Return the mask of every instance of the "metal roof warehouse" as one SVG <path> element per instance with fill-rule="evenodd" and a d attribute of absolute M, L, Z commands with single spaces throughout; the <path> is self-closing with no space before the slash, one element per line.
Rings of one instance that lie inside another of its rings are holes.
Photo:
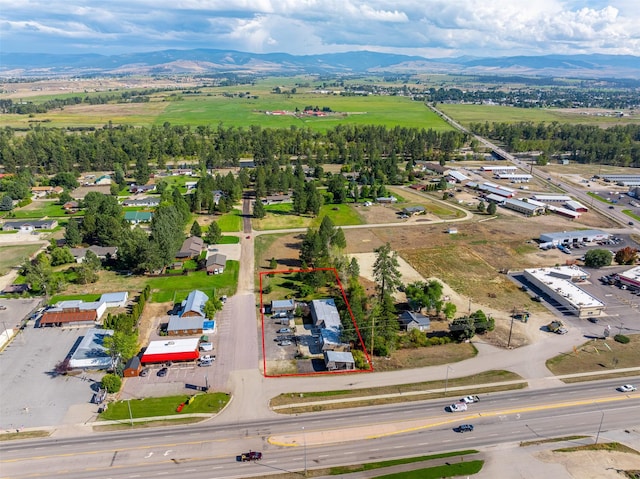
<path fill-rule="evenodd" d="M 556 244 L 584 242 L 590 242 L 601 241 L 609 239 L 610 235 L 604 231 L 598 230 L 580 230 L 576 231 L 570 231 L 546 233 L 540 235 L 540 243 L 550 242 Z"/>

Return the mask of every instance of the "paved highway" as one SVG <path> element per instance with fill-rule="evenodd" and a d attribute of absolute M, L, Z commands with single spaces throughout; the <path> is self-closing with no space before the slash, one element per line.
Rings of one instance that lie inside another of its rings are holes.
<path fill-rule="evenodd" d="M 640 377 L 573 384 L 541 391 L 525 390 L 486 394 L 465 413 L 448 413 L 443 409 L 449 402 L 436 400 L 321 413 L 310 415 L 284 416 L 271 419 L 218 424 L 215 420 L 196 425 L 143 430 L 97 433 L 89 437 L 55 438 L 0 443 L 0 477 L 17 479 L 35 477 L 62 478 L 93 478 L 176 477 L 188 474 L 190 479 L 260 476 L 281 471 L 302 471 L 306 460 L 308 468 L 365 462 L 451 450 L 578 434 L 596 435 L 601 428 L 603 438 L 607 430 L 637 427 L 639 423 L 640 393 L 620 394 L 614 388 L 624 382 L 638 382 Z M 264 460 L 256 464 L 236 463 L 235 455 L 250 449 L 264 452 Z M 475 431 L 466 434 L 454 433 L 452 427 L 465 422 L 474 423 Z"/>

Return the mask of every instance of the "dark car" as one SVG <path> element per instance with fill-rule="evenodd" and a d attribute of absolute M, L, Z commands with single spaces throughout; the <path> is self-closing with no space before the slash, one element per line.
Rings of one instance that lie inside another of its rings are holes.
<path fill-rule="evenodd" d="M 144 377 L 148 376 L 149 372 L 149 369 L 148 368 L 142 369 L 138 376 Z"/>
<path fill-rule="evenodd" d="M 165 377 L 168 373 L 168 368 L 166 367 L 164 367 L 160 369 L 157 374 L 158 377 Z"/>
<path fill-rule="evenodd" d="M 628 225 L 633 226 L 634 224 L 631 220 L 630 222 L 629 220 Z"/>
<path fill-rule="evenodd" d="M 463 424 L 454 429 L 456 430 L 456 432 L 464 433 L 465 432 L 471 432 L 474 430 L 474 426 L 471 424 Z"/>
<path fill-rule="evenodd" d="M 592 323 L 598 323 L 599 319 L 596 317 L 591 317 L 587 319 Z"/>

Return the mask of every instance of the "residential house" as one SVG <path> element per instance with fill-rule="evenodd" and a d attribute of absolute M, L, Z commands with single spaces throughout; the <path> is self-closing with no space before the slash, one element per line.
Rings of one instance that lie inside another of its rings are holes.
<path fill-rule="evenodd" d="M 430 319 L 418 312 L 408 311 L 403 311 L 399 316 L 399 321 L 401 328 L 406 331 L 410 331 L 416 329 L 420 331 L 428 331 L 430 328 Z"/>
<path fill-rule="evenodd" d="M 342 325 L 339 313 L 336 307 L 333 299 L 311 300 L 310 310 L 314 326 L 319 329 L 321 342 L 321 347 L 323 351 L 341 349 L 347 347 L 340 340 L 342 329 Z"/>
<path fill-rule="evenodd" d="M 226 259 L 227 261 L 226 255 L 218 253 L 211 255 L 207 258 L 206 262 L 206 266 L 207 274 L 222 274 L 226 266 Z"/>
<path fill-rule="evenodd" d="M 80 205 L 78 201 L 69 201 L 65 203 L 64 202 L 63 208 L 67 214 L 70 214 L 78 212 L 80 208 Z"/>
<path fill-rule="evenodd" d="M 351 352 L 341 351 L 324 351 L 324 359 L 326 368 L 330 371 L 345 370 L 351 370 L 355 369 L 355 362 L 353 356 Z"/>
<path fill-rule="evenodd" d="M 134 184 L 129 186 L 129 192 L 132 194 L 138 194 L 151 192 L 156 190 L 156 185 L 154 184 L 140 185 L 136 185 Z"/>
<path fill-rule="evenodd" d="M 159 206 L 160 202 L 160 197 L 144 197 L 146 198 L 134 199 L 127 199 L 122 202 L 122 206 L 127 207 L 155 207 Z"/>
<path fill-rule="evenodd" d="M 7 286 L 2 290 L 2 294 L 20 294 L 28 292 L 30 289 L 30 284 L 26 284 L 22 283 L 24 284 L 12 284 Z"/>
<path fill-rule="evenodd" d="M 126 211 L 124 217 L 124 219 L 128 222 L 132 224 L 146 223 L 151 222 L 153 216 L 153 212 L 133 211 Z"/>
<path fill-rule="evenodd" d="M 425 214 L 426 212 L 425 208 L 421 206 L 409 206 L 411 207 L 407 207 L 403 208 L 402 212 L 407 215 L 413 216 L 414 215 L 418 215 Z"/>
<path fill-rule="evenodd" d="M 197 258 L 204 249 L 204 241 L 199 237 L 195 236 L 191 236 L 184 241 L 180 249 L 176 254 L 176 258 Z"/>
<path fill-rule="evenodd" d="M 94 185 L 98 186 L 107 185 L 111 185 L 112 180 L 110 175 L 106 174 L 99 177 L 95 180 Z"/>
<path fill-rule="evenodd" d="M 3 224 L 2 229 L 4 231 L 9 231 L 32 232 L 36 230 L 50 230 L 55 228 L 59 223 L 55 220 L 25 220 L 21 221 L 7 221 Z"/>
<path fill-rule="evenodd" d="M 53 193 L 53 187 L 49 186 L 33 186 L 35 187 L 31 187 L 31 192 L 33 197 L 36 198 L 42 198 L 47 196 Z"/>
<path fill-rule="evenodd" d="M 209 298 L 206 294 L 199 290 L 195 290 L 190 292 L 186 300 L 182 302 L 182 308 L 179 317 L 198 317 L 205 318 L 204 307 Z"/>
<path fill-rule="evenodd" d="M 70 248 L 70 251 L 78 264 L 84 262 L 87 252 L 90 251 L 94 253 L 97 257 L 103 261 L 110 259 L 115 259 L 117 256 L 118 247 L 105 247 L 94 245 L 87 248 L 81 247 L 74 248 Z"/>
<path fill-rule="evenodd" d="M 265 197 L 266 198 L 262 200 L 263 204 L 267 205 L 276 204 L 291 203 L 292 201 L 292 196 L 288 194 L 281 194 L 277 195 L 269 195 Z"/>

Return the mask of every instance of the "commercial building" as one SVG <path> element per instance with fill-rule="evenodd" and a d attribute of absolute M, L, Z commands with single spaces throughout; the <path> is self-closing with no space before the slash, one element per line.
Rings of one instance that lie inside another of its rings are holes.
<path fill-rule="evenodd" d="M 197 316 L 185 317 L 171 316 L 167 326 L 167 334 L 170 336 L 188 336 L 199 335 L 203 334 L 204 318 Z"/>
<path fill-rule="evenodd" d="M 547 210 L 556 214 L 572 219 L 576 219 L 580 218 L 581 214 L 580 212 L 570 209 L 552 205 L 548 205 Z"/>
<path fill-rule="evenodd" d="M 541 234 L 539 240 L 542 243 L 552 243 L 556 245 L 561 244 L 588 243 L 609 240 L 610 234 L 600 230 L 579 230 L 577 231 L 570 231 L 556 232 Z"/>
<path fill-rule="evenodd" d="M 187 338 L 183 339 L 176 339 L 155 341 L 151 341 L 147 347 L 141 359 L 141 364 L 173 362 L 196 361 L 199 357 L 199 351 L 198 346 L 199 342 L 199 338 Z"/>
<path fill-rule="evenodd" d="M 111 369 L 113 366 L 113 361 L 109 351 L 104 347 L 104 339 L 113 335 L 115 331 L 92 328 L 87 330 L 77 348 L 73 352 L 69 361 L 69 366 L 74 369 L 93 369 L 98 370 Z"/>
<path fill-rule="evenodd" d="M 532 175 L 528 174 L 504 173 L 498 173 L 493 176 L 497 179 L 506 180 L 516 182 L 528 182 L 532 179 Z"/>
<path fill-rule="evenodd" d="M 583 213 L 588 212 L 588 208 L 579 202 L 574 200 L 570 200 L 565 203 L 565 206 L 569 209 L 574 211 Z"/>
<path fill-rule="evenodd" d="M 460 183 L 469 180 L 469 177 L 468 177 L 462 173 L 456 170 L 449 170 L 446 174 L 447 177 L 455 182 Z"/>
<path fill-rule="evenodd" d="M 586 280 L 589 276 L 587 272 L 575 266 L 559 266 L 550 268 L 525 269 L 524 276 L 528 281 L 546 294 L 561 312 L 575 315 L 581 318 L 600 315 L 606 307 L 605 303 L 590 294 L 574 283 Z"/>
<path fill-rule="evenodd" d="M 533 216 L 543 214 L 545 210 L 545 208 L 520 200 L 512 198 L 506 198 L 502 204 L 503 207 L 522 213 L 528 216 Z"/>
<path fill-rule="evenodd" d="M 101 295 L 99 302 L 105 303 L 107 308 L 114 307 L 125 307 L 128 300 L 128 292 L 116 292 L 112 293 L 106 293 Z"/>
<path fill-rule="evenodd" d="M 537 194 L 532 196 L 532 199 L 545 203 L 565 203 L 572 200 L 571 196 L 563 195 L 543 195 Z"/>
<path fill-rule="evenodd" d="M 483 171 L 487 171 L 497 173 L 501 172 L 502 173 L 512 173 L 516 171 L 517 167 L 513 166 L 491 165 L 483 165 L 485 166 L 481 166 L 480 170 Z"/>
<path fill-rule="evenodd" d="M 625 285 L 630 288 L 636 290 L 640 290 L 640 266 L 638 266 L 624 272 L 618 274 L 617 277 L 621 284 Z"/>
<path fill-rule="evenodd" d="M 494 194 L 506 198 L 510 198 L 515 196 L 515 191 L 506 189 L 495 186 L 491 186 L 486 183 L 478 186 L 478 190 L 485 192 L 487 194 Z"/>
<path fill-rule="evenodd" d="M 310 310 L 314 326 L 319 329 L 320 333 L 321 346 L 323 351 L 339 349 L 345 347 L 340 340 L 342 329 L 342 325 L 338 310 L 333 299 L 311 300 Z"/>

